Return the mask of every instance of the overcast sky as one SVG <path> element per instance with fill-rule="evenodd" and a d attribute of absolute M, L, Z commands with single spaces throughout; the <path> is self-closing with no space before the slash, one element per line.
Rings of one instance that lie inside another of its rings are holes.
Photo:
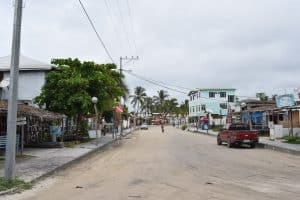
<path fill-rule="evenodd" d="M 129 0 L 131 11 L 131 19 L 126 0 L 107 0 L 111 13 L 107 8 L 104 0 L 82 0 L 115 61 L 118 62 L 120 56 L 140 56 L 140 61 L 125 66 L 140 75 L 156 80 L 189 88 L 218 87 L 232 87 L 238 89 L 237 94 L 243 96 L 255 96 L 255 92 L 267 92 L 267 94 L 281 94 L 299 86 L 300 62 L 300 28 L 299 24 L 300 14 L 300 0 L 150 0 Z M 22 54 L 49 63 L 51 58 L 62 57 L 76 57 L 82 60 L 92 60 L 99 63 L 110 62 L 82 11 L 78 0 L 26 0 L 23 16 L 22 35 Z M 11 53 L 11 41 L 13 13 L 12 0 L 0 0 L 0 56 L 5 56 Z M 144 86 L 150 95 L 154 95 L 160 88 L 128 75 L 127 81 L 132 91 L 136 85 Z M 185 95 L 169 91 L 170 94 L 183 100 Z"/>

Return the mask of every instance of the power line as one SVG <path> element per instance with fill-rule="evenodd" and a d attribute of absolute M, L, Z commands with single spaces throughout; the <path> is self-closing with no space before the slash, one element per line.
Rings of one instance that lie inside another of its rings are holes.
<path fill-rule="evenodd" d="M 129 0 L 126 0 L 127 5 L 128 9 L 129 18 L 130 22 L 131 29 L 133 40 L 133 42 L 136 53 L 137 55 L 137 47 L 135 37 L 135 35 L 133 23 L 133 19 L 130 5 Z"/>
<path fill-rule="evenodd" d="M 85 7 L 81 1 L 82 0 L 79 0 L 79 2 L 85 14 L 97 37 L 104 49 L 106 53 L 110 59 L 113 63 L 116 63 L 113 59 L 111 55 L 103 41 L 100 35 L 95 27 L 93 22 L 89 16 L 89 15 Z"/>
<path fill-rule="evenodd" d="M 189 93 L 182 91 L 172 88 L 169 87 L 158 83 L 154 81 L 147 79 L 136 74 L 125 70 L 122 70 L 133 76 L 140 79 L 150 83 L 164 88 L 175 92 L 181 93 L 186 95 Z"/>
<path fill-rule="evenodd" d="M 125 23 L 123 14 L 121 8 L 119 0 L 116 0 L 118 11 L 119 11 L 121 20 L 120 19 L 121 25 L 122 27 L 126 37 L 127 41 L 129 45 L 129 47 L 132 51 L 133 50 L 132 47 L 132 45 L 130 41 L 128 32 L 127 32 Z"/>
<path fill-rule="evenodd" d="M 110 7 L 110 6 L 107 0 L 104 0 L 105 5 L 108 11 L 110 19 L 111 20 L 115 35 L 118 39 L 119 41 L 120 49 L 123 49 L 122 42 L 122 40 L 119 34 L 118 35 L 117 27 L 116 23 L 113 16 L 114 16 L 111 8 Z"/>

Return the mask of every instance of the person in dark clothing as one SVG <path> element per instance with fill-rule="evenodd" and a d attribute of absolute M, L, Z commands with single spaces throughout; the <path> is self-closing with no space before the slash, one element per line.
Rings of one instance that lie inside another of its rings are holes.
<path fill-rule="evenodd" d="M 160 122 L 161 126 L 161 130 L 164 134 L 164 122 L 163 118 Z"/>

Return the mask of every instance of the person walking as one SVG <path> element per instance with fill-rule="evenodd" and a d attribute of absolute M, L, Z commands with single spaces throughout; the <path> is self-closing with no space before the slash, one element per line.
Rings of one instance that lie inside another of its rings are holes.
<path fill-rule="evenodd" d="M 160 122 L 161 126 L 161 130 L 163 134 L 164 132 L 164 121 L 163 118 Z"/>

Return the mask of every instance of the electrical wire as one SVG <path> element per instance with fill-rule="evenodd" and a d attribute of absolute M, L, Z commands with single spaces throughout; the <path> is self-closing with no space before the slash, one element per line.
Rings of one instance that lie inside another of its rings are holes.
<path fill-rule="evenodd" d="M 109 3 L 107 2 L 109 1 L 105 0 L 104 1 L 106 7 L 111 21 L 114 31 L 116 37 L 119 41 L 120 49 L 123 49 L 122 40 L 119 34 L 118 33 L 117 28 L 117 24 L 114 19 L 114 15 Z"/>
<path fill-rule="evenodd" d="M 132 45 L 130 41 L 128 32 L 127 32 L 124 18 L 121 8 L 119 0 L 116 0 L 118 11 L 120 15 L 121 21 L 120 19 L 121 25 L 122 27 L 126 37 L 127 41 L 129 45 L 129 47 L 132 51 L 133 50 Z"/>
<path fill-rule="evenodd" d="M 128 10 L 129 20 L 130 20 L 131 32 L 133 39 L 132 38 L 134 46 L 136 55 L 138 55 L 137 51 L 137 47 L 135 37 L 135 35 L 133 23 L 133 19 L 130 5 L 129 0 L 126 0 Z"/>
<path fill-rule="evenodd" d="M 82 0 L 79 0 L 79 2 L 81 6 L 82 10 L 83 8 L 84 13 L 86 16 L 96 35 L 101 44 L 105 51 L 108 56 L 113 63 L 116 63 L 112 57 L 106 46 L 97 30 L 87 11 L 85 7 L 81 1 Z"/>
<path fill-rule="evenodd" d="M 178 90 L 173 88 L 171 88 L 167 86 L 163 85 L 151 80 L 145 78 L 131 72 L 127 71 L 124 70 L 124 71 L 133 76 L 140 79 L 150 83 L 161 87 L 175 92 L 181 93 L 186 95 L 189 93 L 182 91 Z"/>

